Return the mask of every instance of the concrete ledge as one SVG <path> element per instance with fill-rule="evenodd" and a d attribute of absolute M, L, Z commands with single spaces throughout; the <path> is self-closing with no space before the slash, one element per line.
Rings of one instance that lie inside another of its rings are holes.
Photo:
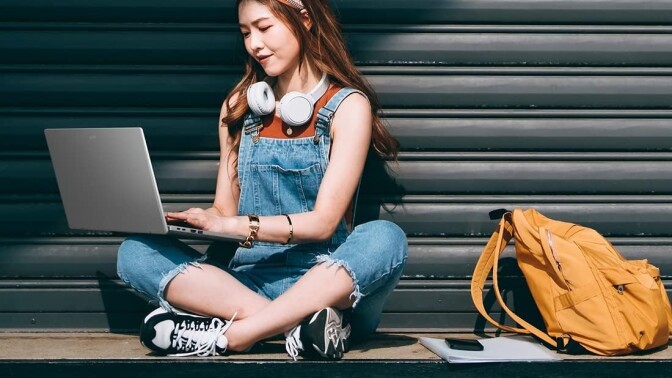
<path fill-rule="evenodd" d="M 573 377 L 589 375 L 668 377 L 672 368 L 672 347 L 651 353 L 619 357 L 579 356 L 560 355 L 564 361 L 553 363 L 505 363 L 460 365 L 448 364 L 418 343 L 417 338 L 421 336 L 442 337 L 448 334 L 378 334 L 367 343 L 356 346 L 340 361 L 293 361 L 285 354 L 283 341 L 268 341 L 246 354 L 234 354 L 219 357 L 193 358 L 158 357 L 150 353 L 140 345 L 137 335 L 101 333 L 0 333 L 0 377 L 33 377 L 37 376 L 68 377 L 92 376 L 96 378 L 107 377 L 192 377 L 215 376 L 222 377 L 273 376 L 312 377 L 326 374 L 330 377 L 389 377 L 394 376 L 443 377 L 447 374 L 463 377 L 478 376 L 561 376 Z"/>
<path fill-rule="evenodd" d="M 285 351 L 284 340 L 270 341 L 259 344 L 249 353 L 235 353 L 224 356 L 201 358 L 156 356 L 140 344 L 138 336 L 134 334 L 86 333 L 0 333 L 0 361 L 7 360 L 149 360 L 177 360 L 182 361 L 186 359 L 200 360 L 246 361 L 255 360 L 278 361 L 292 361 Z M 439 360 L 441 359 L 417 342 L 417 335 L 393 334 L 377 334 L 375 338 L 364 344 L 355 346 L 346 356 L 346 360 L 393 360 L 401 357 L 414 360 Z"/>

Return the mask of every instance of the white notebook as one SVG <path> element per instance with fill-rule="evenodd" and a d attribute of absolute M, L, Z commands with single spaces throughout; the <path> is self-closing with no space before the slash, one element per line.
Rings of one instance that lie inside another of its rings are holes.
<path fill-rule="evenodd" d="M 552 351 L 540 344 L 530 336 L 508 336 L 501 337 L 478 339 L 484 348 L 482 351 L 470 351 L 453 349 L 448 346 L 443 339 L 423 337 L 419 338 L 420 343 L 437 355 L 450 363 L 480 363 L 495 362 L 518 361 L 558 361 L 562 359 L 556 353 Z"/>

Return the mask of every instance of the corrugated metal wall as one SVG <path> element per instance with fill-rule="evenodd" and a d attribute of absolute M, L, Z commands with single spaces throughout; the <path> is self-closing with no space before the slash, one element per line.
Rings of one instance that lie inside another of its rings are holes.
<path fill-rule="evenodd" d="M 672 0 L 645 1 L 555 0 L 435 0 L 403 1 L 335 0 L 354 57 L 381 97 L 391 129 L 404 147 L 393 179 L 373 168 L 368 171 L 361 215 L 395 220 L 410 236 L 410 256 L 403 280 L 388 304 L 381 328 L 400 330 L 470 330 L 479 324 L 468 295 L 469 277 L 479 253 L 496 224 L 486 217 L 491 209 L 535 206 L 547 215 L 588 225 L 607 235 L 628 258 L 649 258 L 669 278 L 672 274 L 672 22 Z M 225 0 L 0 0 L 0 330 L 133 330 L 149 307 L 116 279 L 115 256 L 120 236 L 71 231 L 67 228 L 42 130 L 57 127 L 143 126 L 146 133 L 162 197 L 169 209 L 208 205 L 213 199 L 218 152 L 216 119 L 221 101 L 240 74 L 239 45 L 233 2 Z"/>

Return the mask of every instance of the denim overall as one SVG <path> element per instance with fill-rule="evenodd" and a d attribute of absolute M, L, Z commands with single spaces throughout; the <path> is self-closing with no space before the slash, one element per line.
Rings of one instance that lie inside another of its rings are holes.
<path fill-rule="evenodd" d="M 167 236 L 145 235 L 131 236 L 121 244 L 118 254 L 118 276 L 133 288 L 155 300 L 163 307 L 169 310 L 175 309 L 165 300 L 164 291 L 169 281 L 189 266 L 205 263 L 217 266 L 263 297 L 273 300 L 286 291 L 312 267 L 321 263 L 340 266 L 348 272 L 354 282 L 351 297 L 354 301 L 351 317 L 353 341 L 364 338 L 377 328 L 385 300 L 397 284 L 407 257 L 407 242 L 405 234 L 399 227 L 388 221 L 378 220 L 361 224 L 349 232 L 343 218 L 330 240 L 316 243 L 287 244 L 256 241 L 251 249 L 238 248 L 228 266 L 222 266 L 178 240 Z M 238 177 L 241 190 L 238 213 L 266 216 L 307 212 L 313 210 L 321 182 L 327 168 L 331 139 L 329 130 L 334 113 L 345 98 L 356 91 L 349 87 L 338 91 L 318 113 L 314 136 L 294 139 L 280 139 L 260 137 L 261 119 L 250 113 L 245 117 L 238 158 Z M 226 288 L 222 288 L 222 295 L 226 295 Z"/>

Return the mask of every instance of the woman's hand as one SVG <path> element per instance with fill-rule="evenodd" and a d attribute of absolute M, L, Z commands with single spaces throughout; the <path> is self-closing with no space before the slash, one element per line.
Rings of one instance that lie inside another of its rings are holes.
<path fill-rule="evenodd" d="M 209 231 L 223 233 L 233 233 L 235 225 L 235 217 L 223 217 L 214 209 L 191 208 L 181 212 L 165 212 L 167 222 L 176 221 L 184 221 L 197 228 Z"/>

